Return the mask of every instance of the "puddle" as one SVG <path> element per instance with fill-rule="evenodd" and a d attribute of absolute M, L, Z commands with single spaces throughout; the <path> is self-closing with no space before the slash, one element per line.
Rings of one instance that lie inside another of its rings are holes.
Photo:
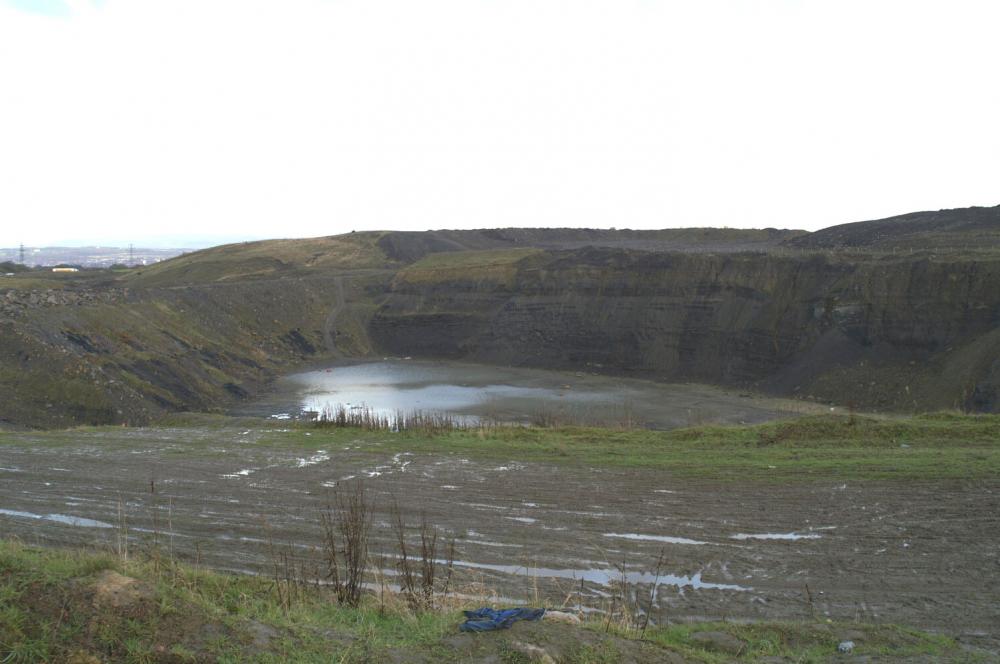
<path fill-rule="evenodd" d="M 527 524 L 532 524 L 537 522 L 537 519 L 532 518 L 528 517 L 505 517 L 505 518 Z"/>
<path fill-rule="evenodd" d="M 4 515 L 14 517 L 28 518 L 38 520 L 50 521 L 71 526 L 91 528 L 114 528 L 112 524 L 87 518 L 58 514 L 37 514 L 29 512 L 0 509 L 0 515 Z"/>
<path fill-rule="evenodd" d="M 235 473 L 229 474 L 224 474 L 219 477 L 227 479 L 237 479 L 241 477 L 245 477 L 250 475 L 251 473 L 255 472 L 255 469 L 243 469 Z"/>
<path fill-rule="evenodd" d="M 519 471 L 524 469 L 523 465 L 519 463 L 510 463 L 510 464 L 494 467 L 492 470 L 496 472 Z"/>
<path fill-rule="evenodd" d="M 651 541 L 676 544 L 701 545 L 707 545 L 712 543 L 681 537 L 648 535 L 629 533 L 604 533 L 605 537 L 644 541 Z"/>
<path fill-rule="evenodd" d="M 508 506 L 482 503 L 462 502 L 460 505 L 476 509 L 480 509 L 496 511 L 505 511 L 510 508 L 506 507 Z"/>
<path fill-rule="evenodd" d="M 690 576 L 667 574 L 657 575 L 651 572 L 625 571 L 624 576 L 619 570 L 594 568 L 586 569 L 560 569 L 519 565 L 506 565 L 479 563 L 468 561 L 455 561 L 454 566 L 487 570 L 511 575 L 580 580 L 604 586 L 619 582 L 623 579 L 631 584 L 644 583 L 683 587 L 690 586 L 696 589 L 706 589 L 748 591 L 753 588 L 738 585 L 715 583 L 703 581 L 701 571 Z M 447 564 L 447 561 L 437 561 L 442 564 Z"/>
<path fill-rule="evenodd" d="M 336 488 L 341 482 L 345 482 L 356 478 L 356 475 L 347 475 L 335 480 L 330 480 L 322 482 L 321 486 L 328 488 Z"/>
<path fill-rule="evenodd" d="M 498 542 L 487 540 L 466 539 L 462 540 L 457 540 L 465 543 L 490 547 L 511 548 L 524 548 L 524 545 L 520 544 Z"/>
<path fill-rule="evenodd" d="M 771 533 L 749 534 L 741 533 L 733 535 L 729 538 L 737 540 L 783 540 L 792 541 L 806 539 L 820 539 L 821 535 L 814 533 L 798 533 L 793 532 L 789 533 Z"/>
<path fill-rule="evenodd" d="M 320 450 L 315 454 L 307 458 L 300 458 L 296 460 L 296 468 L 302 468 L 321 463 L 330 459 L 330 455 L 324 450 Z"/>
<path fill-rule="evenodd" d="M 190 539 L 192 536 L 173 531 L 168 530 L 139 527 L 130 527 L 127 529 L 131 532 L 137 532 L 147 534 L 152 534 L 164 538 L 181 538 Z"/>
<path fill-rule="evenodd" d="M 769 402 L 736 397 L 706 386 L 676 385 L 601 375 L 484 365 L 436 360 L 428 361 L 387 359 L 382 361 L 351 361 L 312 371 L 280 377 L 268 392 L 235 408 L 232 414 L 270 417 L 274 422 L 306 418 L 338 405 L 348 410 L 366 409 L 376 416 L 389 417 L 416 412 L 445 415 L 457 422 L 472 425 L 484 420 L 529 424 L 536 413 L 551 413 L 559 420 L 592 424 L 620 422 L 627 411 L 629 418 L 645 427 L 674 429 L 690 418 L 690 407 L 696 402 L 707 423 L 761 422 L 779 415 Z M 502 464 L 496 471 L 518 470 L 513 464 Z"/>
<path fill-rule="evenodd" d="M 403 456 L 414 456 L 409 452 L 395 453 L 388 464 L 377 465 L 373 470 L 361 470 L 369 479 L 391 474 L 396 471 L 405 472 L 407 466 L 411 464 L 412 460 L 403 460 Z"/>

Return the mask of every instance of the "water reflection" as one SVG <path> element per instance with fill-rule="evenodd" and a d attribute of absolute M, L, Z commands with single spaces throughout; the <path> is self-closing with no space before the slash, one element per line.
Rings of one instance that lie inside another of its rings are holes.
<path fill-rule="evenodd" d="M 278 381 L 271 392 L 238 408 L 234 413 L 278 418 L 299 417 L 340 406 L 381 417 L 418 412 L 447 415 L 467 424 L 483 420 L 535 424 L 589 424 L 659 428 L 672 428 L 710 423 L 747 423 L 764 421 L 789 414 L 780 402 L 731 394 L 708 385 L 670 384 L 586 373 L 492 366 L 446 361 L 407 360 L 357 361 L 287 376 Z"/>

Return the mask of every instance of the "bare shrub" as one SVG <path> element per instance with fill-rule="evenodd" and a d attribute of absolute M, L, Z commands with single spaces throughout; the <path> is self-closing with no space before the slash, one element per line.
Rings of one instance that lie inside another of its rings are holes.
<path fill-rule="evenodd" d="M 420 544 L 419 560 L 411 556 L 407 543 L 407 526 L 397 501 L 393 509 L 393 521 L 399 553 L 397 564 L 400 591 L 413 611 L 434 610 L 437 592 L 438 543 L 439 530 L 428 521 L 426 514 L 422 516 L 419 532 Z M 452 580 L 455 551 L 455 542 L 453 537 L 449 542 L 446 565 L 446 572 L 441 593 L 445 595 L 449 592 Z"/>
<path fill-rule="evenodd" d="M 353 607 L 359 604 L 364 586 L 365 571 L 368 563 L 368 544 L 374 510 L 368 501 L 364 482 L 358 479 L 347 491 L 335 493 L 335 502 L 320 513 L 323 530 L 323 553 L 325 565 L 325 579 L 330 583 L 340 603 Z"/>

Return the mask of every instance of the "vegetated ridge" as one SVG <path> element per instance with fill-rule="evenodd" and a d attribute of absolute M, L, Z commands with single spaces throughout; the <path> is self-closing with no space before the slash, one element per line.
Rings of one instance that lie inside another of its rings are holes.
<path fill-rule="evenodd" d="M 627 230 L 537 229 L 355 233 L 316 239 L 266 241 L 220 246 L 134 270 L 87 270 L 67 276 L 28 270 L 0 282 L 0 426 L 37 426 L 148 421 L 167 411 L 220 409 L 255 392 L 282 371 L 331 358 L 394 354 L 603 372 L 675 381 L 697 381 L 815 399 L 868 409 L 910 412 L 946 408 L 998 413 L 1000 401 L 1000 207 L 929 212 L 835 227 L 818 232 L 722 229 Z"/>
<path fill-rule="evenodd" d="M 463 619 L 458 608 L 474 608 L 471 599 L 431 610 L 413 611 L 398 596 L 366 596 L 357 607 L 345 606 L 321 587 L 277 578 L 218 574 L 179 563 L 157 547 L 148 556 L 127 558 L 52 549 L 38 549 L 0 540 L 0 591 L 9 602 L 0 616 L 0 653 L 6 661 L 87 664 L 99 662 L 401 662 L 556 662 L 595 664 L 608 662 L 696 664 L 716 662 L 736 656 L 755 660 L 767 656 L 797 661 L 825 661 L 836 656 L 838 643 L 846 636 L 858 641 L 856 656 L 873 654 L 918 661 L 965 662 L 981 653 L 962 648 L 955 639 L 895 625 L 832 621 L 762 622 L 705 622 L 682 625 L 633 627 L 623 620 L 590 619 L 582 623 L 546 619 L 515 624 L 512 629 L 478 635 L 458 634 L 456 628 Z"/>

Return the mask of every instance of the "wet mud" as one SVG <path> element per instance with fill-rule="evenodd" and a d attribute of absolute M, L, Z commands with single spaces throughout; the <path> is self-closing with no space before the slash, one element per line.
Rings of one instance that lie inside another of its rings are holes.
<path fill-rule="evenodd" d="M 662 471 L 565 466 L 389 451 L 362 440 L 324 444 L 324 431 L 313 432 L 311 448 L 290 444 L 257 444 L 263 432 L 252 429 L 180 429 L 71 432 L 57 445 L 49 435 L 9 434 L 0 452 L 0 534 L 46 545 L 80 545 L 111 549 L 123 513 L 133 547 L 149 546 L 155 537 L 161 549 L 217 569 L 258 573 L 270 569 L 268 539 L 308 561 L 322 538 L 318 514 L 338 488 L 362 477 L 376 506 L 372 551 L 391 572 L 395 548 L 391 510 L 397 502 L 410 525 L 417 526 L 423 514 L 456 544 L 455 588 L 487 589 L 505 600 L 604 609 L 622 577 L 645 608 L 655 579 L 651 613 L 658 622 L 725 618 L 731 620 L 833 619 L 899 623 L 945 632 L 996 650 L 1000 616 L 1000 482 L 805 482 L 783 485 L 678 479 Z M 662 551 L 663 561 L 658 580 L 654 570 Z"/>

